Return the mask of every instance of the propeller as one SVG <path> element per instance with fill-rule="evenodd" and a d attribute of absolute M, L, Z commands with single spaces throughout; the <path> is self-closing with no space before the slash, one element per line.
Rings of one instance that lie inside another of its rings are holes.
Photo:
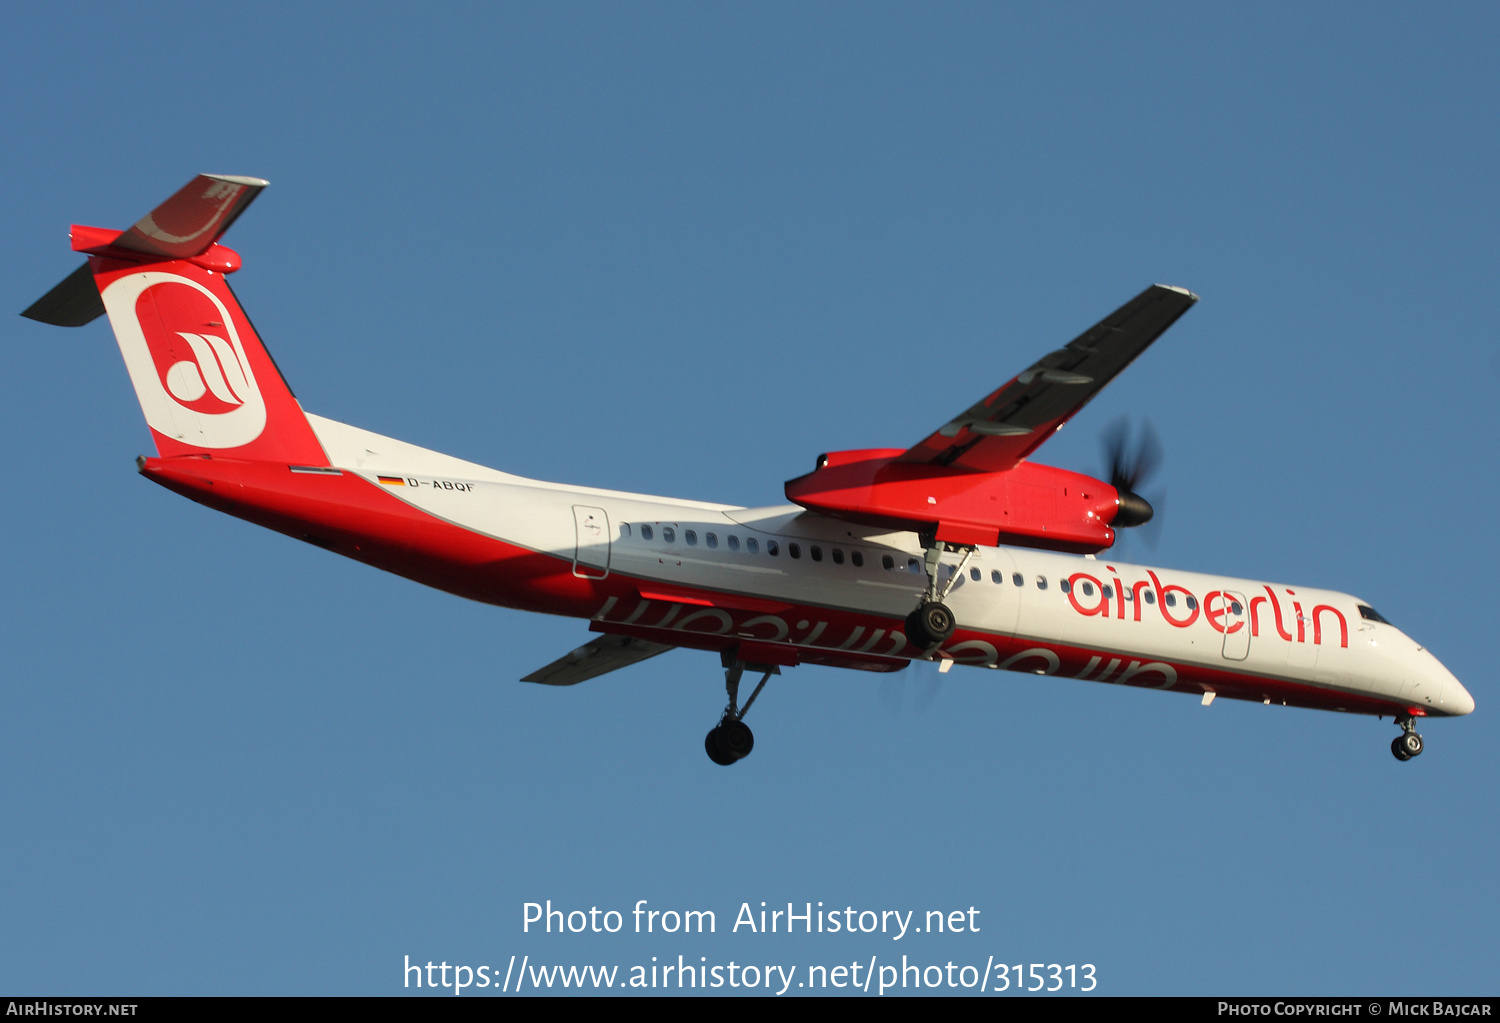
<path fill-rule="evenodd" d="M 943 676 L 931 665 L 916 661 L 910 668 L 923 670 L 908 670 L 886 675 L 879 685 L 879 697 L 886 710 L 897 716 L 922 716 L 937 697 L 942 687 Z"/>
<path fill-rule="evenodd" d="M 1101 438 L 1106 461 L 1108 481 L 1119 493 L 1120 507 L 1113 524 L 1117 529 L 1136 528 L 1153 522 L 1153 527 L 1140 535 L 1153 550 L 1160 536 L 1161 515 L 1165 507 L 1166 491 L 1161 489 L 1153 494 L 1154 500 L 1147 500 L 1139 490 L 1159 468 L 1163 460 L 1163 447 L 1156 430 L 1149 420 L 1144 420 L 1137 436 L 1126 417 L 1120 417 L 1107 427 Z"/>

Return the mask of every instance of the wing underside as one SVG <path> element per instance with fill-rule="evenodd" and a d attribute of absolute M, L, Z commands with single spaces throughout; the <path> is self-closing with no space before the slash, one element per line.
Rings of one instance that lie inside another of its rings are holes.
<path fill-rule="evenodd" d="M 521 681 L 558 686 L 573 685 L 639 662 L 673 649 L 673 646 L 621 635 L 606 635 L 595 639 L 525 677 Z"/>
<path fill-rule="evenodd" d="M 1007 471 L 1027 456 L 1123 370 L 1197 301 L 1197 296 L 1182 288 L 1153 285 L 1064 347 L 1048 355 L 904 453 L 897 461 L 988 472 Z"/>

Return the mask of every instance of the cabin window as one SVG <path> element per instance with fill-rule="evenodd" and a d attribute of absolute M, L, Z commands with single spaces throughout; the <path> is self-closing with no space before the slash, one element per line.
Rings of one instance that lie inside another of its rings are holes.
<path fill-rule="evenodd" d="M 754 554 L 758 553 L 759 544 L 756 538 L 751 537 L 746 539 L 745 543 L 745 547 L 748 553 Z"/>
<path fill-rule="evenodd" d="M 788 552 L 790 557 L 794 559 L 800 558 L 801 554 L 801 550 L 799 545 L 795 543 L 790 543 L 788 546 Z"/>
<path fill-rule="evenodd" d="M 1039 575 L 1036 578 L 1036 583 L 1039 590 L 1046 590 L 1048 585 L 1047 579 L 1043 576 Z"/>
<path fill-rule="evenodd" d="M 727 536 L 726 540 L 728 548 L 733 551 L 738 551 L 740 548 L 740 542 L 738 536 L 731 534 Z"/>
<path fill-rule="evenodd" d="M 923 570 L 921 562 L 915 558 L 908 558 L 907 565 L 907 570 L 913 574 L 921 574 Z"/>
<path fill-rule="evenodd" d="M 769 556 L 779 556 L 779 545 L 777 541 L 772 540 L 768 540 L 766 544 L 766 551 Z"/>
<path fill-rule="evenodd" d="M 835 564 L 843 564 L 845 560 L 844 552 L 838 548 L 834 548 L 831 553 L 832 559 Z"/>
<path fill-rule="evenodd" d="M 895 567 L 894 560 L 891 555 L 884 555 L 882 558 L 882 565 L 885 570 L 889 571 L 894 570 Z"/>
<path fill-rule="evenodd" d="M 821 562 L 823 557 L 823 552 L 820 546 L 814 544 L 810 549 L 810 554 L 813 561 Z"/>
<path fill-rule="evenodd" d="M 856 567 L 863 567 L 864 561 L 862 553 L 858 551 L 853 551 L 850 555 L 852 563 Z"/>
<path fill-rule="evenodd" d="M 1112 599 L 1114 595 L 1112 587 L 1108 585 L 1105 585 L 1102 591 L 1103 595 L 1106 600 Z"/>
<path fill-rule="evenodd" d="M 1017 572 L 1013 574 L 1012 579 L 1013 585 L 1020 587 L 1024 587 L 1024 579 L 1021 573 Z"/>
<path fill-rule="evenodd" d="M 662 530 L 663 541 L 667 543 L 671 543 L 675 542 L 675 530 L 669 526 L 664 526 Z"/>
<path fill-rule="evenodd" d="M 992 582 L 996 584 L 1003 584 L 1003 574 L 998 570 L 992 570 L 991 574 Z"/>
<path fill-rule="evenodd" d="M 1196 610 L 1198 606 L 1197 599 L 1193 596 L 1189 595 L 1186 599 L 1187 607 L 1191 610 Z"/>
<path fill-rule="evenodd" d="M 1388 625 L 1391 623 L 1371 607 L 1367 605 L 1357 605 L 1360 615 L 1362 619 Z"/>
<path fill-rule="evenodd" d="M 1071 584 L 1069 580 L 1065 578 L 1059 580 L 1059 587 L 1062 592 L 1067 593 L 1071 592 Z M 1086 587 L 1089 584 L 1085 584 Z"/>
<path fill-rule="evenodd" d="M 1085 580 L 1081 585 L 1081 588 L 1085 596 L 1092 597 L 1094 592 L 1093 584 Z"/>
<path fill-rule="evenodd" d="M 1235 600 L 1231 600 L 1231 610 L 1233 614 L 1237 616 L 1243 614 L 1243 608 L 1239 601 Z"/>
<path fill-rule="evenodd" d="M 718 540 L 717 535 L 713 532 L 709 532 L 705 534 L 705 543 L 708 548 L 717 548 L 718 544 Z"/>
<path fill-rule="evenodd" d="M 970 578 L 974 581 L 980 581 L 982 578 L 982 573 L 980 569 L 976 567 L 972 567 L 970 570 Z"/>
<path fill-rule="evenodd" d="M 640 527 L 640 534 L 642 539 L 649 541 L 653 539 L 653 529 L 651 525 L 647 524 L 642 524 Z"/>
<path fill-rule="evenodd" d="M 1167 607 L 1176 607 L 1176 598 L 1175 594 L 1170 592 L 1164 595 L 1164 602 Z"/>
<path fill-rule="evenodd" d="M 621 539 L 629 539 L 631 536 L 631 528 L 629 523 L 621 523 Z"/>
<path fill-rule="evenodd" d="M 1154 605 L 1155 603 L 1155 596 L 1153 590 L 1147 589 L 1144 593 L 1144 598 L 1147 603 Z"/>
<path fill-rule="evenodd" d="M 1122 590 L 1123 595 L 1126 602 L 1133 602 L 1134 598 L 1134 594 L 1132 589 L 1128 587 L 1123 587 Z"/>
<path fill-rule="evenodd" d="M 684 539 L 688 545 L 696 545 L 698 540 L 696 531 L 690 529 L 684 531 Z"/>

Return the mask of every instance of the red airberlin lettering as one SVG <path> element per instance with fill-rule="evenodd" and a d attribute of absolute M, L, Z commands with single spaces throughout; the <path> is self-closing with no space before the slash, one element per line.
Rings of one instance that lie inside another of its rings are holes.
<path fill-rule="evenodd" d="M 1250 605 L 1251 629 L 1252 637 L 1258 637 L 1258 605 L 1269 602 L 1273 608 L 1275 628 L 1282 639 L 1291 642 L 1294 638 L 1283 626 L 1280 603 L 1270 586 L 1263 586 L 1268 597 L 1257 597 L 1251 600 Z"/>
<path fill-rule="evenodd" d="M 1340 647 L 1348 647 L 1348 633 L 1346 620 L 1340 611 L 1330 605 L 1316 605 L 1313 611 L 1314 644 L 1321 644 L 1322 631 L 1319 616 L 1322 612 L 1328 612 L 1334 615 L 1338 620 L 1340 631 Z"/>
<path fill-rule="evenodd" d="M 1230 613 L 1231 598 L 1225 593 L 1221 591 L 1213 591 L 1205 595 L 1202 604 L 1202 609 L 1205 619 L 1212 628 L 1221 633 L 1231 634 L 1240 630 L 1245 624 L 1241 621 L 1235 622 L 1227 628 L 1220 620 Z M 1214 603 L 1217 599 L 1223 605 L 1215 610 Z"/>
<path fill-rule="evenodd" d="M 1078 572 L 1069 577 L 1069 587 L 1068 598 L 1074 609 L 1079 613 L 1086 616 L 1102 615 L 1109 618 L 1109 599 L 1104 594 L 1104 588 L 1098 579 L 1086 573 Z M 1080 580 L 1092 583 L 1098 596 L 1098 605 L 1088 609 L 1080 603 L 1078 597 Z"/>
<path fill-rule="evenodd" d="M 1167 622 L 1175 627 L 1182 628 L 1190 627 L 1198 617 L 1200 609 L 1194 600 L 1190 615 L 1184 620 L 1179 621 L 1171 614 L 1167 602 L 1167 595 L 1175 592 L 1184 594 L 1187 599 L 1193 599 L 1193 595 L 1184 587 L 1173 585 L 1164 587 L 1153 571 L 1147 571 L 1155 588 L 1159 610 Z"/>

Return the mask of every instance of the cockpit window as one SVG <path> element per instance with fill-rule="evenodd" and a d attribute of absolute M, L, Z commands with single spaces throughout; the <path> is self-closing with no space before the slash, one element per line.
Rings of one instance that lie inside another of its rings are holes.
<path fill-rule="evenodd" d="M 1389 625 L 1390 624 L 1387 620 L 1371 607 L 1364 605 L 1358 605 L 1358 611 L 1363 619 Z"/>

